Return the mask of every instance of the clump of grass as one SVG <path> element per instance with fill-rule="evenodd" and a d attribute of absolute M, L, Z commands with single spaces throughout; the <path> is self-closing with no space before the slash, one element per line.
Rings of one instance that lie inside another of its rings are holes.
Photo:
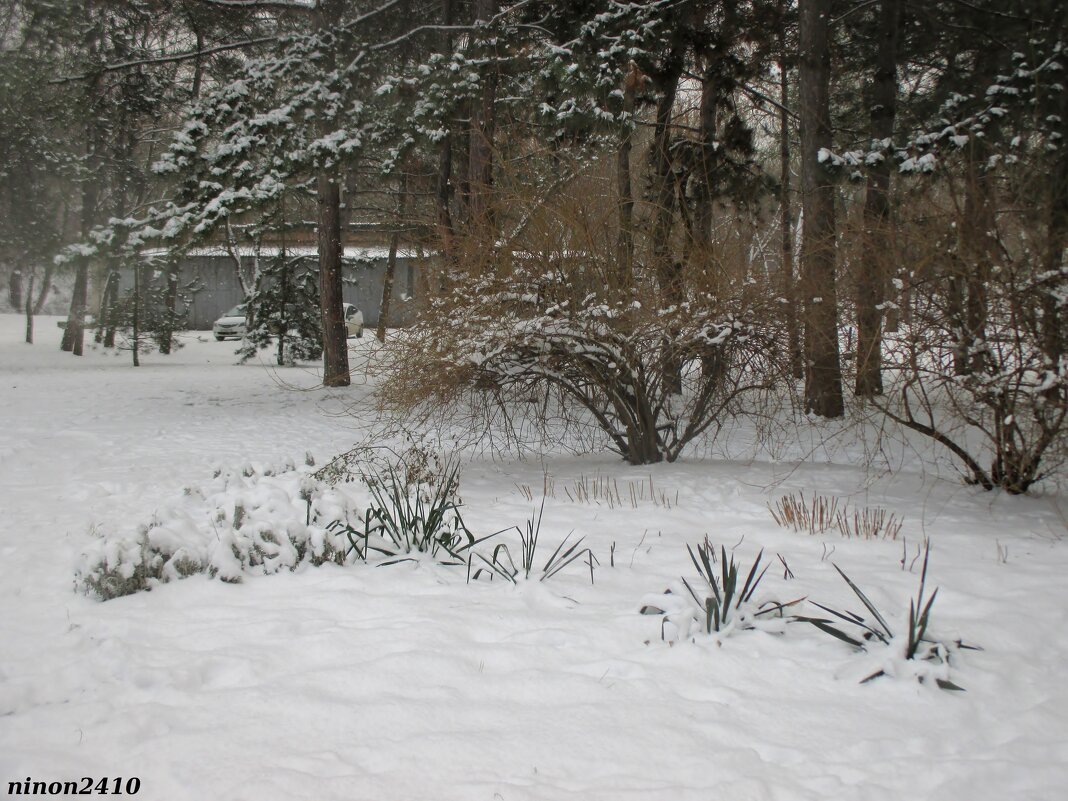
<path fill-rule="evenodd" d="M 837 498 L 813 494 L 807 499 L 803 493 L 796 495 L 792 493 L 781 497 L 773 504 L 767 505 L 772 516 L 778 526 L 813 535 L 836 529 L 846 538 L 881 539 L 897 540 L 903 522 L 887 510 L 877 507 L 850 508 L 847 503 L 841 507 Z"/>
<path fill-rule="evenodd" d="M 363 529 L 359 530 L 342 521 L 335 521 L 326 528 L 331 531 L 342 531 L 350 542 L 349 552 L 366 561 L 372 552 L 391 558 L 382 565 L 414 560 L 413 554 L 426 554 L 436 559 L 443 551 L 446 564 L 466 565 L 464 553 L 481 541 L 489 538 L 476 539 L 465 523 L 461 513 L 462 501 L 459 497 L 460 465 L 457 461 L 445 460 L 438 471 L 413 474 L 411 470 L 389 466 L 383 473 L 363 476 L 373 500 L 363 515 Z"/>
<path fill-rule="evenodd" d="M 476 555 L 486 567 L 480 568 L 471 575 L 469 561 L 469 576 L 477 580 L 483 573 L 498 576 L 514 584 L 521 578 L 528 580 L 536 573 L 540 573 L 539 582 L 551 578 L 573 563 L 585 557 L 585 564 L 589 567 L 591 585 L 594 581 L 594 569 L 599 563 L 591 549 L 580 547 L 585 537 L 580 537 L 574 542 L 570 542 L 570 534 L 559 544 L 539 570 L 536 565 L 536 560 L 545 501 L 544 495 L 538 513 L 527 520 L 523 528 L 513 527 L 519 537 L 519 547 L 516 559 L 506 543 L 498 544 L 488 559 L 480 554 Z"/>
<path fill-rule="evenodd" d="M 838 498 L 814 494 L 807 500 L 803 493 L 797 496 L 791 493 L 778 499 L 774 506 L 769 505 L 769 510 L 776 523 L 782 528 L 791 528 L 797 532 L 806 532 L 813 534 L 825 532 L 834 526 L 838 509 Z"/>
<path fill-rule="evenodd" d="M 884 509 L 876 507 L 864 507 L 863 509 L 843 510 L 836 515 L 836 526 L 843 536 L 847 538 L 878 539 L 897 540 L 902 528 L 902 521 L 893 514 Z"/>

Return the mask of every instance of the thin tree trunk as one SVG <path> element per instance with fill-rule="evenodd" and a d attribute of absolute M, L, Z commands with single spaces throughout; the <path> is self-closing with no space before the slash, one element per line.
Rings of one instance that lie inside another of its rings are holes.
<path fill-rule="evenodd" d="M 343 281 L 340 188 L 338 169 L 334 168 L 321 171 L 317 177 L 318 219 L 318 244 L 321 318 L 323 339 L 324 385 L 332 387 L 348 386 L 350 381 L 347 345 L 347 334 L 343 311 Z M 344 0 L 324 0 L 320 3 L 318 14 L 319 27 L 324 31 L 333 31 L 339 23 L 345 4 Z M 334 60 L 331 56 L 324 65 L 327 72 L 333 71 Z"/>
<path fill-rule="evenodd" d="M 1064 271 L 1064 253 L 1068 243 L 1068 148 L 1062 145 L 1058 150 L 1051 177 L 1051 195 L 1047 226 L 1047 237 L 1043 268 L 1053 284 L 1043 288 L 1041 307 L 1043 315 L 1041 329 L 1043 351 L 1050 364 L 1057 367 L 1065 353 L 1068 337 L 1068 319 L 1065 315 L 1064 294 L 1068 287 L 1068 275 Z M 1068 93 L 1061 91 L 1058 111 L 1060 142 L 1068 142 Z"/>
<path fill-rule="evenodd" d="M 179 280 L 179 266 L 176 259 L 169 258 L 167 264 L 166 289 L 163 328 L 159 349 L 162 354 L 169 355 L 172 350 L 172 342 L 174 335 L 174 326 L 177 315 L 176 311 Z"/>
<path fill-rule="evenodd" d="M 34 319 L 33 294 L 35 275 L 35 271 L 31 271 L 25 296 L 25 315 L 26 319 L 25 332 L 25 342 L 28 344 L 33 344 L 34 334 Z"/>
<path fill-rule="evenodd" d="M 103 345 L 110 348 L 115 346 L 115 342 L 117 323 L 116 317 L 119 292 L 120 275 L 116 270 L 109 274 L 104 290 L 100 318 L 97 324 L 104 330 Z"/>
<path fill-rule="evenodd" d="M 797 304 L 797 292 L 794 259 L 794 238 L 795 234 L 793 222 L 791 158 L 789 113 L 789 90 L 785 35 L 780 40 L 781 55 L 778 63 L 780 74 L 780 107 L 779 112 L 780 134 L 780 183 L 781 277 L 781 290 L 783 299 L 789 361 L 792 376 L 796 379 L 804 378 L 803 360 Z"/>
<path fill-rule="evenodd" d="M 437 291 L 442 292 L 446 289 L 448 276 L 455 266 L 457 257 L 455 247 L 455 229 L 451 207 L 453 195 L 453 145 L 454 135 L 451 124 L 446 123 L 446 134 L 441 143 L 438 159 L 438 169 L 436 189 L 437 213 L 438 224 L 440 233 L 443 264 L 435 287 Z M 447 27 L 454 23 L 454 0 L 443 0 L 443 24 Z M 451 52 L 453 45 L 452 34 L 446 31 L 444 35 L 444 52 Z M 428 276 L 423 276 L 420 282 L 422 291 L 419 296 L 425 295 L 431 284 Z"/>
<path fill-rule="evenodd" d="M 22 271 L 19 269 L 15 269 L 10 273 L 9 280 L 9 303 L 13 308 L 18 309 L 24 305 L 23 300 Z"/>
<path fill-rule="evenodd" d="M 132 363 L 134 367 L 139 367 L 140 335 L 140 317 L 142 282 L 142 271 L 140 265 L 134 264 L 134 289 L 133 293 L 134 301 L 132 316 Z"/>
<path fill-rule="evenodd" d="M 80 232 L 82 241 L 86 242 L 95 223 L 99 193 L 99 169 L 103 140 L 103 133 L 96 107 L 103 90 L 102 76 L 98 73 L 87 87 L 86 95 L 89 117 L 86 126 L 86 163 L 89 175 L 83 180 L 81 195 L 81 219 Z M 89 256 L 77 256 L 75 268 L 75 280 L 67 323 L 60 348 L 77 356 L 83 355 L 84 341 L 84 324 L 89 290 Z M 95 61 L 100 45 L 100 32 L 98 26 L 89 22 L 85 42 L 90 61 Z M 88 20 L 92 20 L 92 2 L 87 2 L 84 12 Z"/>
<path fill-rule="evenodd" d="M 50 262 L 45 265 L 41 286 L 38 292 L 34 305 L 33 311 L 35 315 L 41 314 L 51 289 L 54 265 Z"/>
<path fill-rule="evenodd" d="M 321 318 L 323 339 L 324 385 L 332 387 L 348 386 L 350 382 L 347 346 L 347 335 L 343 312 L 342 247 L 340 224 L 340 196 L 339 185 L 336 175 L 322 172 L 317 179 L 319 217 L 318 222 L 318 239 Z"/>
<path fill-rule="evenodd" d="M 632 185 L 632 176 L 630 160 L 633 137 L 632 130 L 626 130 L 618 146 L 616 169 L 617 191 L 619 198 L 618 227 L 616 254 L 617 268 L 621 289 L 628 291 L 633 285 L 634 240 L 633 233 L 633 214 L 635 202 Z M 642 79 L 636 65 L 632 62 L 624 83 L 621 112 L 632 119 L 634 113 L 637 89 Z"/>
<path fill-rule="evenodd" d="M 655 198 L 654 219 L 652 235 L 652 258 L 664 307 L 678 306 L 682 298 L 681 266 L 673 256 L 670 246 L 670 237 L 674 222 L 676 189 L 670 150 L 670 128 L 681 70 L 681 52 L 674 52 L 663 74 L 657 77 L 661 94 L 658 102 L 654 131 L 653 151 Z M 664 342 L 663 370 L 665 391 L 672 394 L 682 392 L 681 365 L 674 351 L 673 338 L 669 336 Z"/>
<path fill-rule="evenodd" d="M 473 103 L 470 124 L 468 171 L 470 190 L 470 220 L 476 229 L 488 229 L 493 225 L 490 200 L 493 183 L 493 155 L 496 121 L 495 107 L 497 83 L 497 72 L 495 67 L 482 69 L 480 95 Z M 474 0 L 474 6 L 476 21 L 487 21 L 497 13 L 498 0 Z"/>
<path fill-rule="evenodd" d="M 381 299 L 379 319 L 376 331 L 376 336 L 380 342 L 384 342 L 391 306 L 395 277 L 400 228 L 404 223 L 406 217 L 407 203 L 407 172 L 402 172 L 400 182 L 398 204 L 398 216 L 397 223 L 391 235 L 382 295 Z"/>
<path fill-rule="evenodd" d="M 802 191 L 804 221 L 801 254 L 801 289 L 804 312 L 806 373 L 805 410 L 829 419 L 844 415 L 839 342 L 837 333 L 836 252 L 835 189 L 833 179 L 820 161 L 820 151 L 832 147 L 832 138 L 829 101 L 830 58 L 830 0 L 800 0 L 800 79 Z"/>
<path fill-rule="evenodd" d="M 888 155 L 869 169 L 864 210 L 864 260 L 858 265 L 857 284 L 857 366 L 855 392 L 859 397 L 874 397 L 883 393 L 882 370 L 882 305 L 885 301 L 890 252 L 890 203 L 891 161 Z M 882 0 L 879 13 L 879 41 L 874 75 L 870 91 L 869 111 L 871 138 L 881 144 L 893 138 L 896 115 L 898 35 L 902 0 Z"/>
<path fill-rule="evenodd" d="M 723 288 L 720 275 L 714 276 L 707 274 L 711 247 L 711 231 L 713 219 L 713 197 L 717 156 L 717 141 L 718 105 L 721 88 L 716 85 L 717 66 L 710 55 L 703 79 L 699 113 L 699 147 L 700 161 L 698 165 L 694 200 L 693 229 L 689 244 L 691 249 L 687 261 L 701 266 L 705 279 L 702 285 L 718 298 Z"/>
<path fill-rule="evenodd" d="M 951 323 L 956 341 L 953 350 L 955 375 L 968 375 L 981 371 L 986 365 L 987 282 L 992 258 L 990 234 L 995 225 L 989 182 L 990 178 L 983 169 L 987 158 L 987 148 L 982 140 L 972 142 L 968 160 L 963 211 L 958 226 L 958 253 L 953 265 L 957 273 L 953 276 L 955 302 L 952 306 Z"/>

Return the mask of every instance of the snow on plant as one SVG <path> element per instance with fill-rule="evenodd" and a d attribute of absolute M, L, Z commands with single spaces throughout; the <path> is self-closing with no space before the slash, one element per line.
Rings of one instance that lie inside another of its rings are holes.
<path fill-rule="evenodd" d="M 676 460 L 688 443 L 714 429 L 751 393 L 766 393 L 771 387 L 777 353 L 768 336 L 736 308 L 729 312 L 712 298 L 704 297 L 664 308 L 655 296 L 615 291 L 600 279 L 607 266 L 582 253 L 563 253 L 559 259 L 503 253 L 510 268 L 456 281 L 452 294 L 437 302 L 407 335 L 394 341 L 392 362 L 384 368 L 391 380 L 383 399 L 392 410 L 411 413 L 481 397 L 491 403 L 511 404 L 511 414 L 536 413 L 553 396 L 580 409 L 608 438 L 608 446 L 633 465 Z M 529 401 L 541 397 L 544 404 Z"/>
<path fill-rule="evenodd" d="M 777 615 L 782 619 L 784 610 L 800 603 L 801 599 L 783 603 L 772 600 L 756 603 L 754 596 L 770 565 L 761 569 L 762 549 L 739 584 L 744 566 L 721 546 L 718 558 L 715 549 L 706 538 L 695 550 L 687 544 L 689 556 L 701 579 L 697 589 L 684 577 L 680 580 L 687 594 L 673 593 L 670 589 L 661 595 L 645 596 L 641 610 L 642 614 L 663 616 L 661 627 L 662 637 L 666 638 L 669 623 L 682 641 L 702 630 L 709 635 L 726 636 L 733 631 L 758 628 L 780 631 L 779 627 L 765 625 L 764 615 Z"/>
<path fill-rule="evenodd" d="M 870 620 L 848 610 L 842 611 L 814 602 L 809 602 L 851 627 L 849 634 L 831 619 L 801 616 L 795 616 L 795 620 L 808 623 L 859 650 L 868 652 L 879 667 L 860 681 L 866 683 L 882 676 L 908 677 L 924 683 L 930 680 L 941 689 L 958 691 L 963 689 L 949 679 L 950 660 L 953 653 L 961 649 L 978 650 L 976 646 L 965 645 L 960 641 L 948 644 L 931 638 L 928 633 L 931 611 L 938 593 L 938 589 L 925 598 L 926 579 L 930 546 L 928 542 L 925 550 L 920 582 L 916 598 L 910 601 L 907 627 L 897 634 L 867 595 L 835 564 L 836 570 L 872 616 Z"/>
<path fill-rule="evenodd" d="M 156 585 L 202 572 L 228 582 L 240 582 L 245 574 L 270 574 L 306 563 L 344 562 L 346 547 L 344 539 L 317 521 L 352 515 L 356 506 L 350 497 L 311 478 L 307 467 L 288 463 L 279 470 L 260 470 L 250 465 L 241 470 L 220 471 L 205 487 L 188 487 L 180 497 L 157 510 L 151 520 L 131 528 L 103 533 L 82 555 L 76 573 L 76 586 L 105 600 L 149 589 Z"/>

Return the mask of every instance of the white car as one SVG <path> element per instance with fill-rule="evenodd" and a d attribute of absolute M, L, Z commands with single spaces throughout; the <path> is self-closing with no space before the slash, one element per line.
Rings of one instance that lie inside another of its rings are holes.
<path fill-rule="evenodd" d="M 226 312 L 213 323 L 213 332 L 216 340 L 221 341 L 228 338 L 242 339 L 246 333 L 246 320 L 247 304 L 239 304 Z"/>
<path fill-rule="evenodd" d="M 216 340 L 221 341 L 229 338 L 240 339 L 245 336 L 247 329 L 247 304 L 239 304 L 229 310 L 213 323 L 213 332 Z M 347 336 L 362 338 L 364 333 L 364 320 L 362 312 L 354 305 L 349 303 L 343 303 L 343 309 L 347 332 Z"/>

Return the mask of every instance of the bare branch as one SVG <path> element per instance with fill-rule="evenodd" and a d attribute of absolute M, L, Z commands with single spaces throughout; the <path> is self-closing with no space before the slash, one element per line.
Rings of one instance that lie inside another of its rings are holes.
<path fill-rule="evenodd" d="M 169 63 L 176 63 L 199 58 L 221 52 L 231 51 L 273 42 L 277 40 L 276 36 L 261 38 L 230 43 L 199 50 L 105 65 L 95 71 L 53 79 L 49 84 L 62 84 L 90 78 L 99 74 L 103 74 L 141 66 Z"/>

